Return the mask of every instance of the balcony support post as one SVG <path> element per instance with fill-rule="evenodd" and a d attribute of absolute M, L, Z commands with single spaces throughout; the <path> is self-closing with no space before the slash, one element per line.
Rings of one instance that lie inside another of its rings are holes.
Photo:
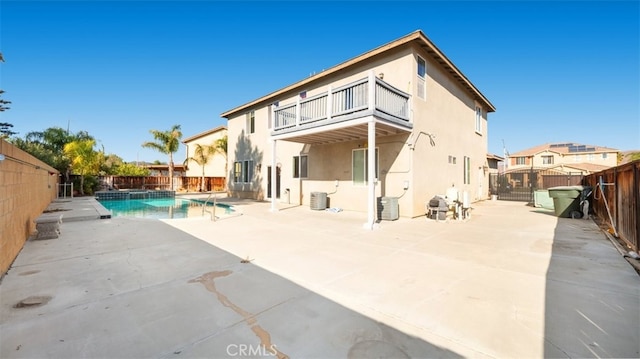
<path fill-rule="evenodd" d="M 375 138 L 375 120 L 373 116 L 371 116 L 368 122 L 367 156 L 367 178 L 368 216 L 367 223 L 365 223 L 364 228 L 367 229 L 372 230 L 374 226 L 376 209 L 375 191 L 376 183 L 376 159 L 375 152 L 376 147 Z"/>
<path fill-rule="evenodd" d="M 272 149 L 271 154 L 272 152 L 271 171 L 271 206 L 270 210 L 273 212 L 277 212 L 278 210 L 276 203 L 276 193 L 277 165 L 276 161 L 277 157 L 276 152 L 276 146 L 277 140 L 271 138 L 272 145 Z"/>

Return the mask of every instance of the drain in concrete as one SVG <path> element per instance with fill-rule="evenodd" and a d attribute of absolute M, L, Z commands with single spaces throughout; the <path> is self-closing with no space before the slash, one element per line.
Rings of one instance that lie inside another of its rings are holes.
<path fill-rule="evenodd" d="M 23 299 L 14 305 L 14 308 L 24 308 L 35 307 L 47 304 L 52 298 L 51 296 L 31 296 L 24 299 Z"/>

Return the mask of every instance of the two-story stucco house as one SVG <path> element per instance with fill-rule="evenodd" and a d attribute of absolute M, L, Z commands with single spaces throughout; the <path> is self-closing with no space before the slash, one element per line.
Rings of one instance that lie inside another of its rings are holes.
<path fill-rule="evenodd" d="M 215 143 L 227 135 L 227 126 L 218 126 L 218 127 L 208 130 L 186 138 L 182 141 L 186 148 L 186 159 L 197 157 L 195 153 L 198 145 L 203 146 L 211 146 L 215 147 Z M 227 160 L 224 155 L 218 154 L 212 154 L 207 162 L 204 166 L 204 176 L 211 177 L 226 177 L 226 170 Z M 186 177 L 198 177 L 203 175 L 203 167 L 194 161 L 187 161 Z"/>
<path fill-rule="evenodd" d="M 510 154 L 508 161 L 508 171 L 513 171 L 532 168 L 537 169 L 551 169 L 562 172 L 580 172 L 583 174 L 587 174 L 600 171 L 617 165 L 617 159 L 619 150 L 611 148 L 573 143 L 566 142 L 564 143 L 549 143 L 537 146 Z"/>
<path fill-rule="evenodd" d="M 225 188 L 227 168 L 227 162 L 226 153 L 221 152 L 219 148 L 219 141 L 223 140 L 227 135 L 227 126 L 220 126 L 186 138 L 182 141 L 186 148 L 185 167 L 186 165 L 186 178 L 183 178 L 182 187 L 186 190 L 210 190 L 219 191 Z M 194 177 L 198 179 L 197 185 L 193 182 Z M 207 158 L 203 162 L 202 157 Z"/>
<path fill-rule="evenodd" d="M 281 202 L 314 206 L 314 199 L 328 197 L 328 206 L 367 213 L 365 228 L 372 228 L 376 219 L 376 209 L 380 197 L 393 198 L 398 205 L 399 216 L 415 217 L 425 215 L 425 203 L 436 194 L 443 194 L 453 186 L 472 201 L 488 197 L 487 132 L 487 114 L 496 108 L 421 31 L 416 31 L 284 88 L 224 112 L 221 116 L 228 119 L 229 191 L 232 196 L 270 200 L 274 211 Z"/>

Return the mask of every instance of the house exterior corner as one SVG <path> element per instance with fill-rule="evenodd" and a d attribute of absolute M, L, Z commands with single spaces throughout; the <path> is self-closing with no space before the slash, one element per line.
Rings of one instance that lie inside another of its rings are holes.
<path fill-rule="evenodd" d="M 468 195 L 471 201 L 483 200 L 489 196 L 487 156 L 487 114 L 496 110 L 493 106 L 431 42 L 420 30 L 273 93 L 221 114 L 228 120 L 229 192 L 231 196 L 313 207 L 313 196 L 317 193 L 326 194 L 328 207 L 365 212 L 371 210 L 371 193 L 376 197 L 379 215 L 381 198 L 393 198 L 398 204 L 398 214 L 402 217 L 417 217 L 425 214 L 425 203 L 435 195 L 444 195 L 451 186 Z M 369 175 L 370 158 L 375 158 L 373 186 Z"/>

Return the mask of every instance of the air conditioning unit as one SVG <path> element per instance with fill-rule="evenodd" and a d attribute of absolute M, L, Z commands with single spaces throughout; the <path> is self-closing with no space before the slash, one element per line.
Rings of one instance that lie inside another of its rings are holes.
<path fill-rule="evenodd" d="M 399 212 L 398 197 L 378 197 L 378 207 L 377 205 L 378 218 L 382 220 L 397 220 L 399 217 Z"/>
<path fill-rule="evenodd" d="M 310 208 L 313 210 L 323 210 L 327 208 L 327 193 L 325 192 L 311 192 L 310 203 Z"/>

